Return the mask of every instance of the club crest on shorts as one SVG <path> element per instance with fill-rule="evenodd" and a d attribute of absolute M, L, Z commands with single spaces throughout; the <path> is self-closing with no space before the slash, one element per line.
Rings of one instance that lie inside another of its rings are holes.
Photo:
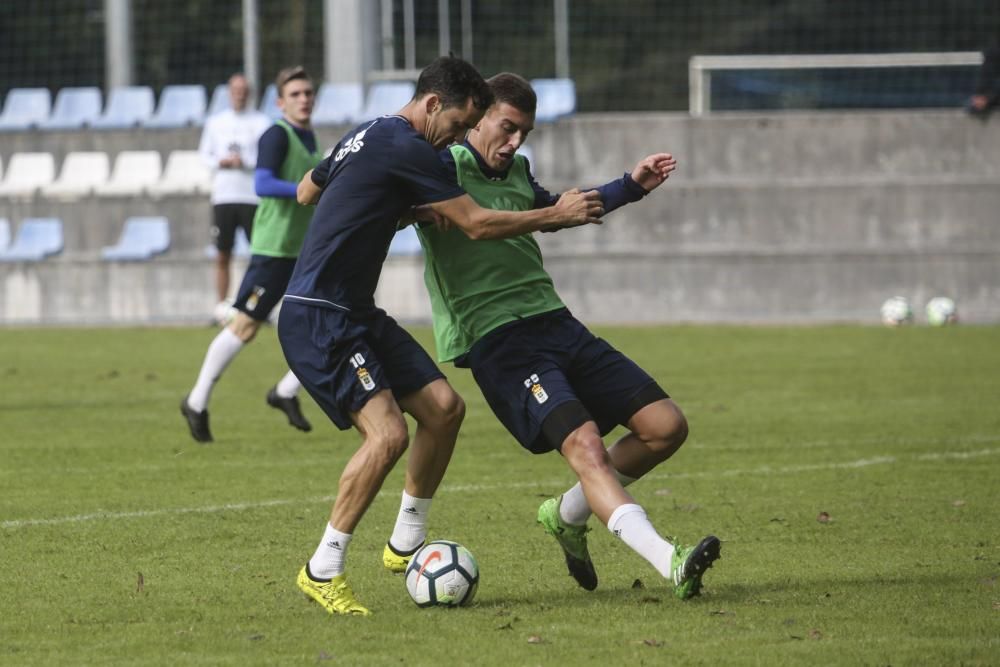
<path fill-rule="evenodd" d="M 548 396 L 544 389 L 540 384 L 540 380 L 537 374 L 532 374 L 529 378 L 524 380 L 524 386 L 529 389 L 537 402 L 541 404 L 548 400 Z"/>
<path fill-rule="evenodd" d="M 261 286 L 254 286 L 251 293 L 247 298 L 246 303 L 246 309 L 249 311 L 255 311 L 260 299 L 267 290 Z"/>
<path fill-rule="evenodd" d="M 364 356 L 360 353 L 356 353 L 351 356 L 349 360 L 351 364 L 356 370 L 357 377 L 366 391 L 372 391 L 375 387 L 375 383 L 370 374 L 364 366 L 365 362 Z"/>

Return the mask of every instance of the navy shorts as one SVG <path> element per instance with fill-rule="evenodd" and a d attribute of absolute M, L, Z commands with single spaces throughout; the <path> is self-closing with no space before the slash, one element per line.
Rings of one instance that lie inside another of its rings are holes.
<path fill-rule="evenodd" d="M 445 377 L 433 360 L 414 338 L 383 311 L 379 309 L 361 314 L 305 304 L 287 298 L 280 312 L 278 327 L 279 340 L 290 368 L 311 396 L 339 429 L 346 430 L 353 426 L 350 415 L 360 410 L 373 395 L 382 389 L 390 389 L 397 400 L 421 389 L 433 381 Z"/>
<path fill-rule="evenodd" d="M 234 247 L 237 228 L 242 228 L 248 240 L 251 240 L 254 217 L 257 206 L 253 204 L 230 203 L 213 205 L 213 220 L 211 232 L 215 246 L 221 252 L 230 253 Z"/>
<path fill-rule="evenodd" d="M 295 265 L 295 258 L 285 258 L 260 255 L 252 255 L 233 306 L 257 321 L 266 321 L 274 308 L 284 295 Z"/>
<path fill-rule="evenodd" d="M 506 324 L 491 332 L 476 343 L 462 362 L 467 363 L 493 412 L 523 447 L 534 453 L 541 453 L 560 448 L 566 436 L 587 421 L 595 420 L 602 435 L 627 422 L 643 406 L 669 397 L 653 378 L 627 357 L 602 339 L 595 336 L 565 308 Z"/>

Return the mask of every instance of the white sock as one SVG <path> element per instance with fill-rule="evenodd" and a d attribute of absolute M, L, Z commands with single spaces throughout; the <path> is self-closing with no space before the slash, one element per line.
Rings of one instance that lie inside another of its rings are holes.
<path fill-rule="evenodd" d="M 404 491 L 402 495 L 402 500 L 394 529 L 389 541 L 393 549 L 404 554 L 413 551 L 425 540 L 427 532 L 426 527 L 427 518 L 432 499 L 422 499 L 411 496 Z"/>
<path fill-rule="evenodd" d="M 636 504 L 623 504 L 614 510 L 608 522 L 608 528 L 619 538 L 648 561 L 663 577 L 670 578 L 671 574 L 671 561 L 674 550 L 673 545 L 661 537 L 649 521 L 645 511 L 642 507 Z"/>
<path fill-rule="evenodd" d="M 301 387 L 301 383 L 290 369 L 276 386 L 276 393 L 279 397 L 286 398 L 291 398 L 296 397 Z"/>
<path fill-rule="evenodd" d="M 243 341 L 227 327 L 221 330 L 209 346 L 195 385 L 188 397 L 188 406 L 198 412 L 204 411 L 207 406 L 213 386 L 229 364 L 241 350 L 244 345 Z"/>
<path fill-rule="evenodd" d="M 333 528 L 331 524 L 327 522 L 324 536 L 308 564 L 309 572 L 314 579 L 321 580 L 331 579 L 344 572 L 347 550 L 353 535 L 340 532 Z"/>
<path fill-rule="evenodd" d="M 559 507 L 560 517 L 564 523 L 572 525 L 585 525 L 592 513 L 582 488 L 579 482 L 562 495 Z M 638 479 L 629 477 L 615 470 L 615 475 L 622 486 L 626 487 Z"/>

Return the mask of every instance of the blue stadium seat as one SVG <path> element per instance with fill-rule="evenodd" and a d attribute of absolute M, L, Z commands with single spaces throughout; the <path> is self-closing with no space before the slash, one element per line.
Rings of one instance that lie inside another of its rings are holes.
<path fill-rule="evenodd" d="M 393 256 L 410 256 L 422 253 L 422 248 L 414 225 L 410 225 L 396 232 L 389 246 L 388 255 Z"/>
<path fill-rule="evenodd" d="M 365 106 L 360 115 L 355 118 L 355 122 L 359 122 L 384 115 L 395 113 L 410 101 L 415 91 L 415 83 L 407 81 L 387 81 L 374 83 L 369 90 Z"/>
<path fill-rule="evenodd" d="M 212 115 L 231 108 L 231 101 L 229 95 L 227 83 L 222 83 L 215 86 L 208 106 L 207 115 Z"/>
<path fill-rule="evenodd" d="M 10 262 L 23 261 L 39 261 L 50 255 L 57 254 L 63 250 L 63 240 L 62 221 L 56 218 L 28 218 L 23 220 L 18 229 L 13 243 L 5 250 L 0 253 L 0 261 Z"/>
<path fill-rule="evenodd" d="M 169 221 L 164 217 L 131 217 L 126 220 L 120 237 L 116 245 L 104 247 L 101 252 L 102 259 L 109 261 L 138 261 L 147 260 L 158 254 L 165 252 L 169 248 L 170 240 Z"/>
<path fill-rule="evenodd" d="M 536 122 L 552 122 L 576 112 L 576 99 L 575 84 L 572 79 L 564 78 L 557 79 L 534 79 L 530 82 L 537 96 Z"/>
<path fill-rule="evenodd" d="M 266 87 L 259 106 L 259 111 L 265 114 L 274 120 L 280 119 L 283 115 L 282 111 L 277 105 L 278 98 L 276 85 L 272 83 Z"/>
<path fill-rule="evenodd" d="M 167 85 L 162 89 L 159 105 L 154 115 L 145 123 L 146 127 L 155 128 L 172 128 L 192 126 L 201 126 L 204 121 L 206 110 L 206 93 L 204 87 L 200 85 Z"/>
<path fill-rule="evenodd" d="M 46 129 L 79 129 L 93 124 L 101 115 L 102 103 L 102 94 L 100 89 L 96 87 L 67 87 L 59 90 L 51 116 L 40 125 Z"/>
<path fill-rule="evenodd" d="M 5 218 L 0 218 L 0 254 L 7 249 L 10 243 L 10 238 L 11 238 L 9 221 Z"/>
<path fill-rule="evenodd" d="M 0 114 L 0 130 L 23 130 L 38 126 L 49 117 L 51 106 L 51 94 L 47 88 L 13 88 L 8 92 L 2 114 Z"/>
<path fill-rule="evenodd" d="M 154 97 L 152 89 L 147 86 L 125 86 L 113 88 L 110 93 L 107 106 L 102 116 L 94 121 L 93 127 L 103 129 L 126 129 L 142 125 L 152 116 L 154 109 Z"/>
<path fill-rule="evenodd" d="M 364 99 L 363 86 L 359 83 L 323 83 L 319 90 L 312 118 L 313 124 L 326 125 L 333 125 L 354 122 L 361 114 Z"/>

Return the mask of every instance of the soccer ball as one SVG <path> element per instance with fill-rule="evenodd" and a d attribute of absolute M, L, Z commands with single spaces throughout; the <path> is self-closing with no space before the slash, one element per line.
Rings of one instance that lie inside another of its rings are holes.
<path fill-rule="evenodd" d="M 881 307 L 880 312 L 883 324 L 894 327 L 903 325 L 912 321 L 913 317 L 913 313 L 910 304 L 906 298 L 899 296 L 895 296 L 886 300 Z"/>
<path fill-rule="evenodd" d="M 420 607 L 441 606 L 457 606 L 469 604 L 475 596 L 478 587 L 479 573 L 477 562 L 469 550 L 457 543 L 445 540 L 436 540 L 428 543 L 415 553 L 406 570 L 405 579 L 407 590 L 414 602 Z"/>
<path fill-rule="evenodd" d="M 957 321 L 957 309 L 954 301 L 947 297 L 934 297 L 926 304 L 926 314 L 928 323 L 933 326 L 943 326 L 953 323 Z"/>

